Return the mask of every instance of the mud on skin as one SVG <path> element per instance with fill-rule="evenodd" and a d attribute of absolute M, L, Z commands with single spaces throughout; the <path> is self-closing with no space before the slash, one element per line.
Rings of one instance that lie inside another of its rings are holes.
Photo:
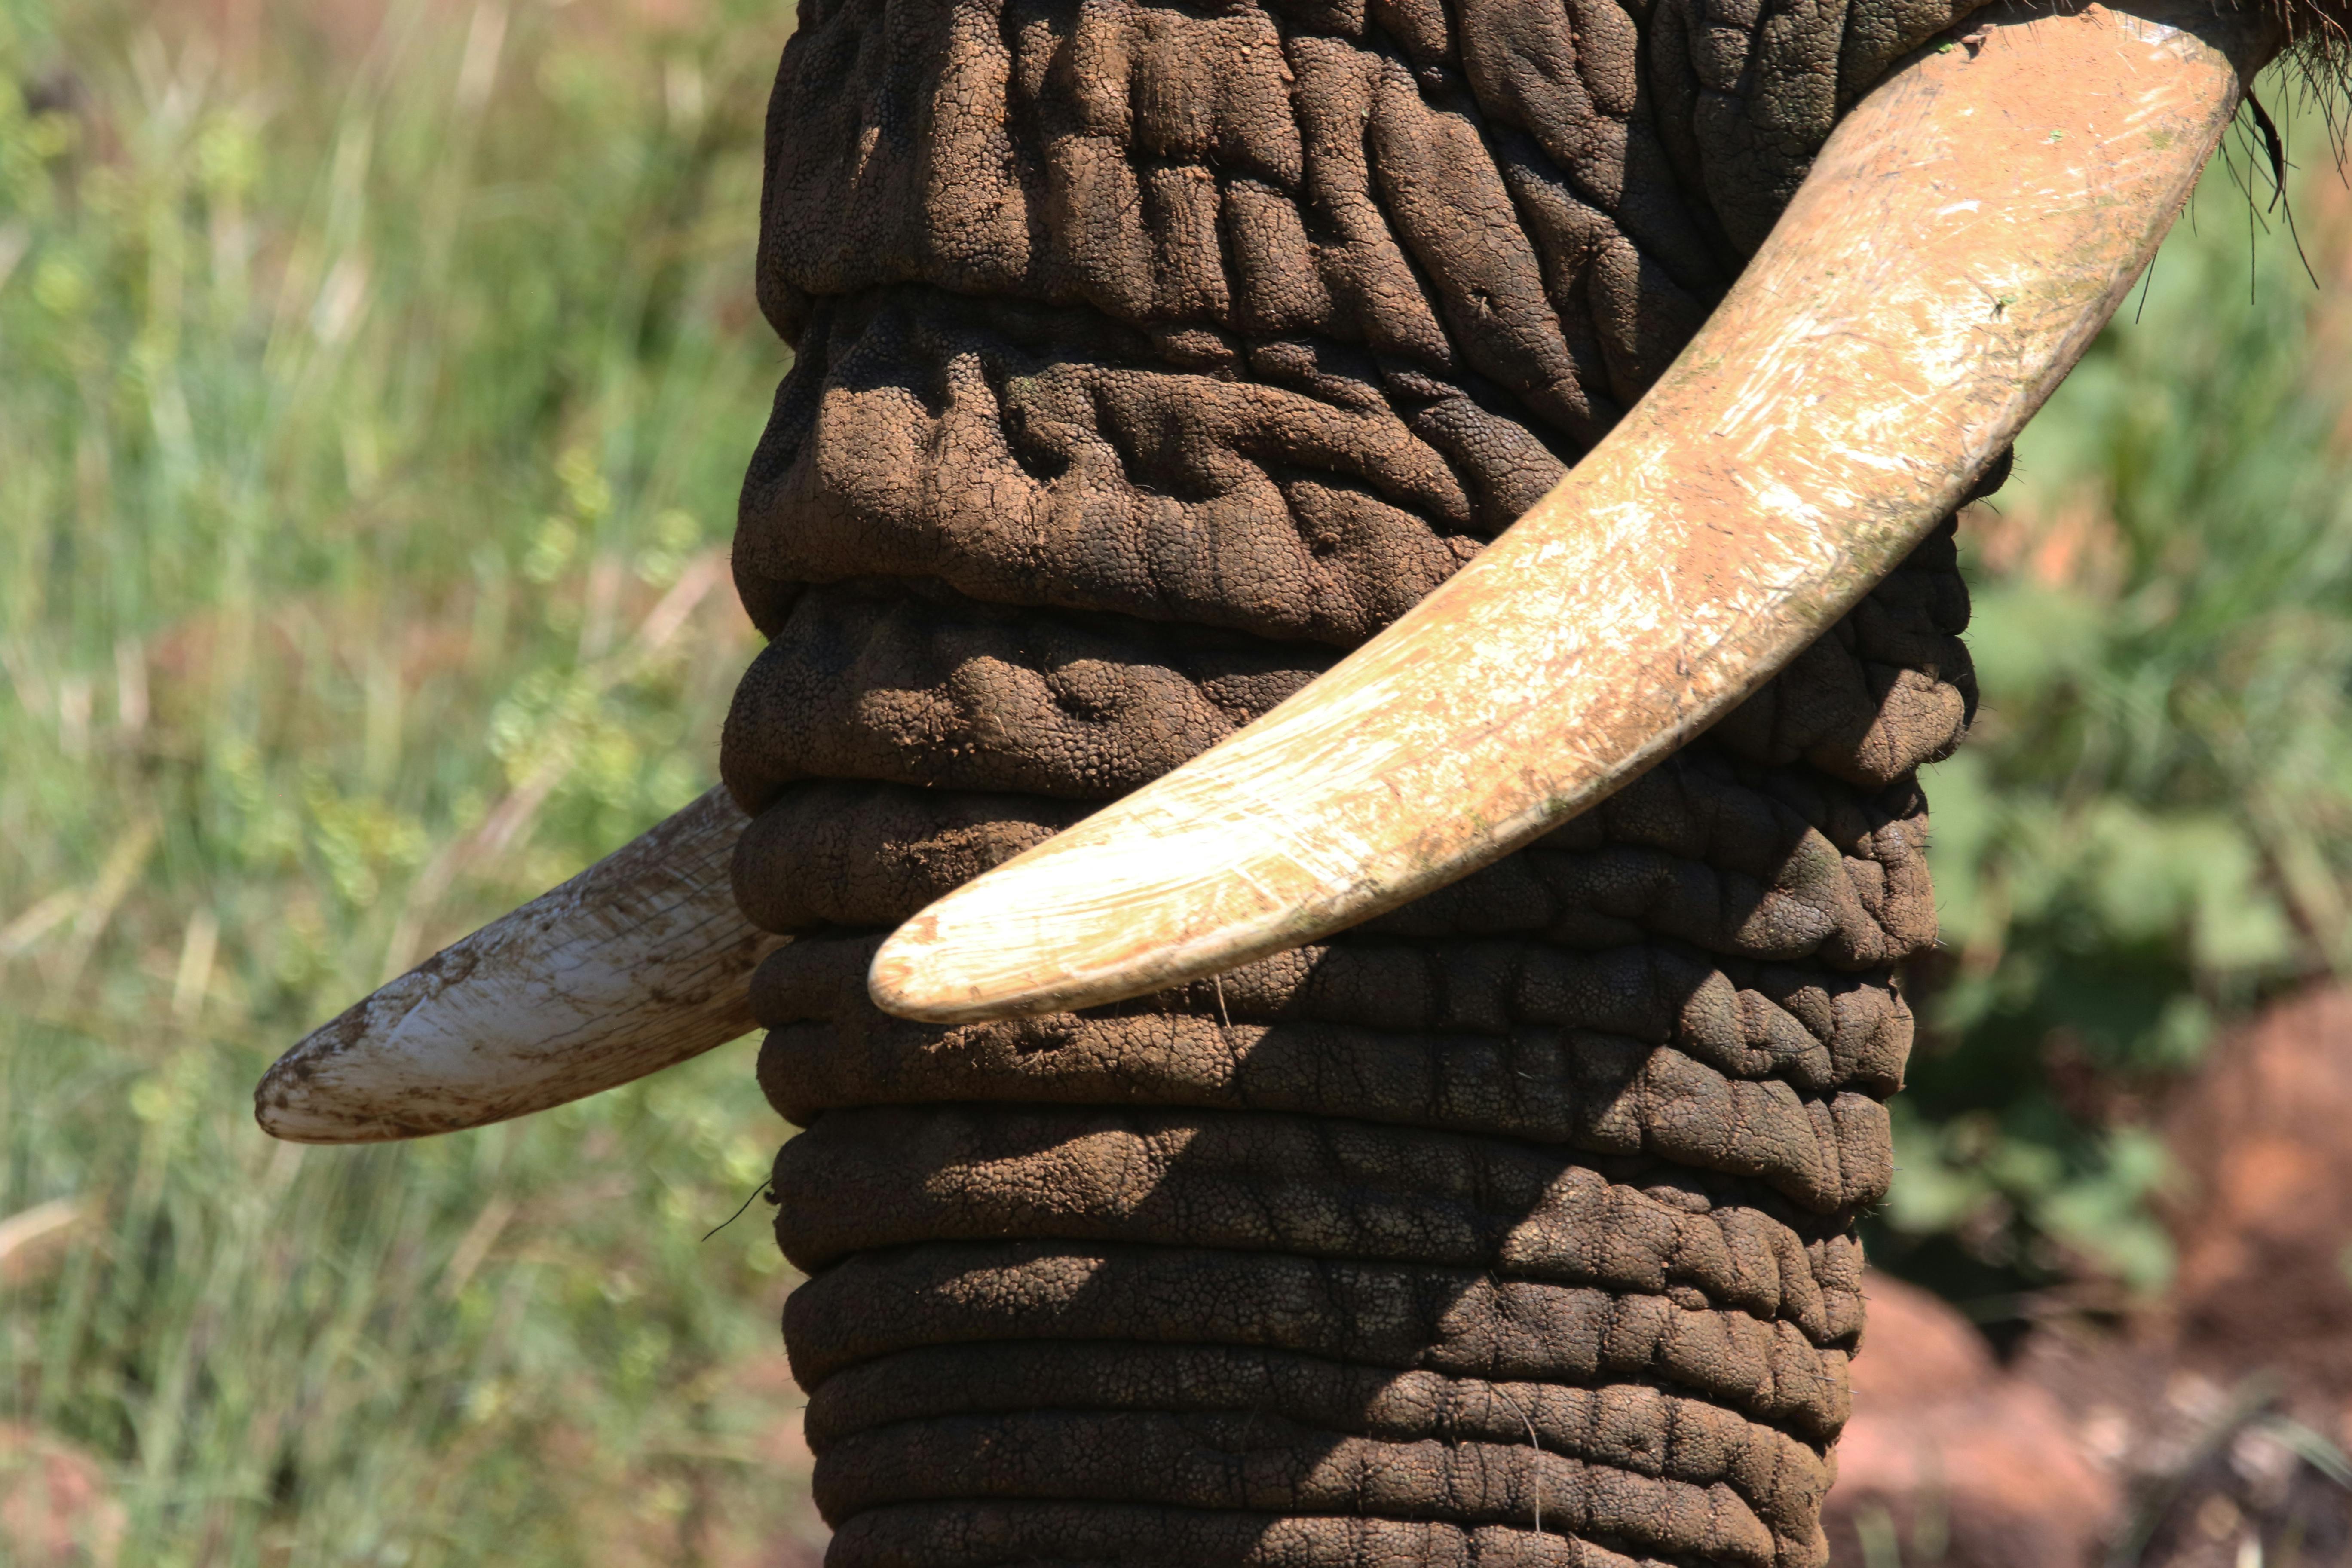
<path fill-rule="evenodd" d="M 865 1001 L 862 970 L 880 933 L 932 899 L 1207 747 L 1287 696 L 1445 579 L 1588 449 L 1672 359 L 1762 237 L 1843 108 L 1901 55 L 1966 16 L 1966 3 L 1759 7 L 1586 0 L 1178 5 L 810 0 L 787 51 L 771 116 L 761 298 L 797 355 L 745 486 L 737 582 L 770 644 L 742 681 L 723 747 L 726 782 L 756 820 L 735 862 L 738 897 L 761 926 L 798 936 L 757 977 L 763 1088 L 802 1131 L 778 1158 L 779 1242 L 809 1277 L 785 1312 L 836 1564 L 1811 1564 L 1862 1309 L 1853 1217 L 1889 1180 L 1886 1113 L 1911 1037 L 1892 967 L 1934 939 L 1916 768 L 1956 744 L 1974 702 L 1949 525 L 1769 689 L 1633 787 L 1521 854 L 1332 942 L 1147 1000 L 1075 1016 L 940 1029 L 885 1017 Z"/>

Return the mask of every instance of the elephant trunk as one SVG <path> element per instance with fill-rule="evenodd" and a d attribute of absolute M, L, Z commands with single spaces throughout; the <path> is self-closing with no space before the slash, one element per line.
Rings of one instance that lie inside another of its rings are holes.
<path fill-rule="evenodd" d="M 1911 1037 L 1892 969 L 1934 936 L 1916 769 L 1956 743 L 1973 700 L 1949 528 L 1929 539 L 1709 733 L 1594 809 L 1465 879 L 1307 948 L 1087 1012 L 939 1026 L 877 1011 L 864 979 L 880 937 L 919 908 L 1256 721 L 1438 586 L 1557 484 L 1664 370 L 1727 287 L 1771 216 L 1748 190 L 1801 174 L 1803 141 L 1723 142 L 1661 5 L 1646 32 L 1614 5 L 1157 6 L 948 0 L 930 5 L 811 5 L 788 53 L 772 118 L 762 298 L 798 353 L 744 491 L 737 578 L 770 644 L 740 689 L 721 764 L 752 819 L 734 868 L 745 912 L 793 940 L 758 972 L 761 1085 L 800 1132 L 777 1160 L 778 1240 L 808 1277 L 785 1312 L 836 1564 L 1191 1563 L 1819 1563 L 1818 1517 L 1862 1313 L 1853 1218 L 1889 1180 L 1886 1111 Z M 1779 42 L 1854 90 L 1918 39 Z"/>

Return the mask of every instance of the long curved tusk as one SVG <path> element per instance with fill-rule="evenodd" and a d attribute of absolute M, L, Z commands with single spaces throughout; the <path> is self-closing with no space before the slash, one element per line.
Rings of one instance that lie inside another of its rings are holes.
<path fill-rule="evenodd" d="M 869 976 L 876 1003 L 910 1019 L 954 1022 L 1097 1005 L 1142 994 L 1317 939 L 1466 875 L 1604 798 L 1747 697 L 1845 612 L 1950 510 L 2076 362 L 2172 223 L 2278 32 L 2268 13 L 2163 1 L 2116 10 L 2078 3 L 2062 15 L 2014 6 L 1972 17 L 1965 47 L 1948 41 L 1910 59 L 1844 117 L 1774 232 L 1722 304 L 1652 392 L 1542 500 L 1442 589 L 1276 710 L 1170 774 L 931 905 L 882 945 Z"/>
<path fill-rule="evenodd" d="M 613 855 L 419 965 L 307 1037 L 271 1067 L 256 1091 L 256 1119 L 273 1136 L 301 1142 L 350 1143 L 407 1138 L 479 1126 L 580 1099 L 670 1066 L 751 1030 L 747 981 L 757 962 L 786 940 L 752 929 L 735 908 L 728 863 L 746 820 L 723 789 L 715 789 Z"/>

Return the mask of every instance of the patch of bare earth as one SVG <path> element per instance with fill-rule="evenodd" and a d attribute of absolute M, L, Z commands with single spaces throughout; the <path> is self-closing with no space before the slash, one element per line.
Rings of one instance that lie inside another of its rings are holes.
<path fill-rule="evenodd" d="M 2035 1329 L 2006 1367 L 1955 1310 L 1898 1280 L 1873 1279 L 1867 1335 L 1854 1371 L 1854 1406 L 1827 1514 L 1833 1562 L 1846 1568 L 1944 1563 L 1976 1568 L 2315 1568 L 2352 1563 L 2352 993 L 2325 988 L 2277 1005 L 2224 1044 L 2173 1102 L 2163 1129 L 2185 1179 L 2172 1221 L 2180 1260 L 2175 1288 L 2160 1304 L 2118 1323 L 2058 1317 Z"/>
<path fill-rule="evenodd" d="M 124 1508 L 114 1497 L 103 1468 L 94 1457 L 53 1435 L 17 1423 L 0 1422 L 0 1562 L 39 1564 L 46 1568 L 109 1568 L 117 1562 L 125 1522 Z"/>
<path fill-rule="evenodd" d="M 1835 1562 L 1869 1565 L 1938 1563 L 1978 1568 L 2073 1568 L 2085 1562 L 2122 1498 L 2114 1474 L 2087 1456 L 2065 1411 L 2046 1389 L 1998 1365 L 1984 1337 L 1961 1315 L 1932 1295 L 1892 1278 L 1873 1274 L 1867 1285 L 1868 1325 L 1853 1373 L 1854 1410 L 1838 1450 L 1839 1476 L 1825 1514 Z"/>

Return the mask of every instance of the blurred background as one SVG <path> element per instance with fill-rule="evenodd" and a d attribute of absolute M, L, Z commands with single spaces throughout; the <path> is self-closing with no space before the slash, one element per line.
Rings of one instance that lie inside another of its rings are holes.
<path fill-rule="evenodd" d="M 413 1145 L 341 1152 L 271 1144 L 249 1121 L 250 1086 L 276 1053 L 375 984 L 683 805 L 713 779 L 719 717 L 753 641 L 724 572 L 736 488 L 786 359 L 751 300 L 761 110 L 792 12 L 785 0 L 0 0 L 0 1563 L 795 1565 L 823 1551 L 775 1320 L 789 1283 L 760 1205 L 705 1240 L 761 1184 L 782 1129 L 751 1086 L 749 1044 L 534 1121 Z M 1868 1231 L 1881 1275 L 1832 1525 L 1841 1563 L 2273 1564 L 2352 1563 L 2352 1003 L 2334 989 L 2352 949 L 2352 215 L 2321 106 L 2284 75 L 2265 86 L 2293 164 L 2283 203 L 2250 130 L 2105 337 L 2029 435 L 2009 489 L 1966 518 L 1984 704 L 1970 746 L 1930 779 L 1944 947 L 1907 979 L 1925 1027 L 1897 1125 L 1897 1185 Z"/>

